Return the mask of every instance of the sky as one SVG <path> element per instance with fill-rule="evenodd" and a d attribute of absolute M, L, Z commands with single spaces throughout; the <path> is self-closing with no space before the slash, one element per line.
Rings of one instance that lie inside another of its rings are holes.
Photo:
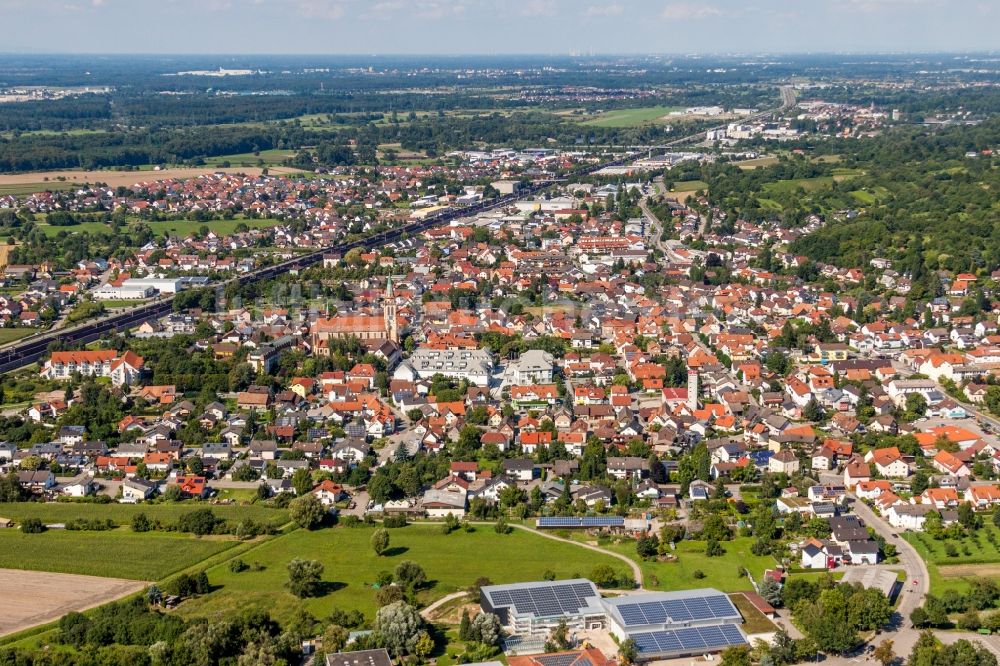
<path fill-rule="evenodd" d="M 0 0 L 4 28 L 0 51 L 18 53 L 476 54 L 663 53 L 895 52 L 974 51 L 997 50 L 996 28 L 1000 23 L 1000 0 Z"/>

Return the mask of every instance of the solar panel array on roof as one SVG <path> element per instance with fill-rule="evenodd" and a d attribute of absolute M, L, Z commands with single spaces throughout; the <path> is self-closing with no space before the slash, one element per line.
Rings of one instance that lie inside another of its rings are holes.
<path fill-rule="evenodd" d="M 551 617 L 566 614 L 574 614 L 591 605 L 589 600 L 598 596 L 592 584 L 586 583 L 554 583 L 549 585 L 490 590 L 486 590 L 493 608 L 512 606 L 516 614 L 521 615 L 530 614 L 539 617 Z"/>
<path fill-rule="evenodd" d="M 577 662 L 577 666 L 587 666 L 590 662 L 586 658 L 582 658 L 576 653 L 563 653 L 565 654 L 545 655 L 536 656 L 534 660 L 543 666 L 570 666 Z"/>
<path fill-rule="evenodd" d="M 645 655 L 658 654 L 697 653 L 703 651 L 712 651 L 736 645 L 747 645 L 747 640 L 736 625 L 724 624 L 701 627 L 695 627 L 630 634 L 630 637 L 635 641 L 638 652 Z"/>
<path fill-rule="evenodd" d="M 620 516 L 588 516 L 584 517 L 542 517 L 537 519 L 536 526 L 542 528 L 567 528 L 606 527 L 619 527 L 624 526 L 625 522 L 624 518 Z"/>
<path fill-rule="evenodd" d="M 642 602 L 624 603 L 616 606 L 624 622 L 624 627 L 629 627 L 721 619 L 738 618 L 739 614 L 729 599 L 723 593 L 708 596 L 672 599 Z"/>

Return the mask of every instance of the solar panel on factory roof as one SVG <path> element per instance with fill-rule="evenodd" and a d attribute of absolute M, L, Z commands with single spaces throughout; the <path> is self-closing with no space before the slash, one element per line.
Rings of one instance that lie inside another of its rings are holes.
<path fill-rule="evenodd" d="M 661 654 L 696 653 L 706 650 L 716 650 L 735 645 L 743 645 L 747 643 L 746 639 L 735 625 L 715 625 L 703 627 L 695 627 L 633 634 L 629 637 L 635 640 L 638 651 L 645 654 Z"/>
<path fill-rule="evenodd" d="M 494 591 L 490 596 L 494 606 L 508 606 L 511 602 L 511 598 L 509 592 L 500 590 L 502 591 Z"/>
<path fill-rule="evenodd" d="M 646 625 L 675 624 L 714 619 L 726 619 L 739 618 L 739 615 L 732 603 L 725 595 L 718 594 L 703 596 L 694 596 L 683 598 L 658 599 L 653 601 L 640 601 L 641 597 L 615 605 L 627 628 Z"/>
<path fill-rule="evenodd" d="M 625 518 L 618 516 L 587 516 L 585 517 L 542 517 L 537 519 L 536 526 L 542 528 L 572 528 L 605 527 L 624 526 L 625 522 Z"/>
<path fill-rule="evenodd" d="M 574 614 L 590 605 L 590 599 L 599 596 L 591 583 L 558 583 L 512 587 L 504 589 L 485 589 L 494 607 L 512 606 L 517 614 L 529 614 L 541 617 L 551 617 L 566 614 Z"/>

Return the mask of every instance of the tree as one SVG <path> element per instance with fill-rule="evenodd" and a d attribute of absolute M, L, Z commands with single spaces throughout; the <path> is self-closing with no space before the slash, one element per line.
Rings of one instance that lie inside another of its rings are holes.
<path fill-rule="evenodd" d="M 888 623 L 891 617 L 892 611 L 890 602 L 881 591 L 872 587 L 852 594 L 848 600 L 848 616 L 850 625 L 856 629 L 864 631 L 870 631 L 879 629 Z"/>
<path fill-rule="evenodd" d="M 634 664 L 637 658 L 638 654 L 637 646 L 633 638 L 629 638 L 620 643 L 618 654 L 620 663 L 626 666 Z"/>
<path fill-rule="evenodd" d="M 972 632 L 978 631 L 982 624 L 977 610 L 970 608 L 966 612 L 959 616 L 956 624 L 959 629 Z"/>
<path fill-rule="evenodd" d="M 376 556 L 381 556 L 388 550 L 390 542 L 390 538 L 388 530 L 384 528 L 378 528 L 372 535 L 371 540 L 371 544 Z"/>
<path fill-rule="evenodd" d="M 744 644 L 740 646 L 734 646 L 727 649 L 722 653 L 720 662 L 721 666 L 751 666 L 751 659 L 750 648 Z"/>
<path fill-rule="evenodd" d="M 810 399 L 810 400 L 802 410 L 802 416 L 805 420 L 812 421 L 820 421 L 823 417 L 823 411 L 819 404 L 814 397 Z"/>
<path fill-rule="evenodd" d="M 502 626 L 497 615 L 490 613 L 480 612 L 473 620 L 470 627 L 470 635 L 477 641 L 486 645 L 498 647 L 503 636 Z"/>
<path fill-rule="evenodd" d="M 549 639 L 558 651 L 568 650 L 570 647 L 568 632 L 568 626 L 565 620 L 561 619 L 549 634 Z"/>
<path fill-rule="evenodd" d="M 287 586 L 292 594 L 300 598 L 317 596 L 321 589 L 321 578 L 325 566 L 317 560 L 307 560 L 295 557 L 287 566 L 288 576 Z"/>
<path fill-rule="evenodd" d="M 323 649 L 326 653 L 336 653 L 342 651 L 346 645 L 349 638 L 349 631 L 344 627 L 337 624 L 330 624 L 324 631 L 322 635 Z"/>
<path fill-rule="evenodd" d="M 654 534 L 647 536 L 641 536 L 636 543 L 636 550 L 638 555 L 643 559 L 647 559 L 655 557 L 658 553 L 659 541 L 658 537 Z"/>
<path fill-rule="evenodd" d="M 884 666 L 890 666 L 896 657 L 893 648 L 893 641 L 889 639 L 883 639 L 876 647 L 872 653 L 874 658 Z"/>
<path fill-rule="evenodd" d="M 300 497 L 306 496 L 313 489 L 313 482 L 311 473 L 308 468 L 300 468 L 295 471 L 292 476 L 291 481 L 292 486 L 295 490 L 297 495 Z"/>
<path fill-rule="evenodd" d="M 373 628 L 387 648 L 398 657 L 410 651 L 415 647 L 423 623 L 417 611 L 411 606 L 402 601 L 397 601 L 381 608 L 377 611 Z"/>
<path fill-rule="evenodd" d="M 303 528 L 311 530 L 319 526 L 322 522 L 327 512 L 320 501 L 315 495 L 310 494 L 306 494 L 292 501 L 289 505 L 289 516 L 296 524 Z"/>
<path fill-rule="evenodd" d="M 463 608 L 458 633 L 459 639 L 462 641 L 466 641 L 470 640 L 470 629 L 471 623 L 468 611 L 468 609 Z"/>
<path fill-rule="evenodd" d="M 420 631 L 417 639 L 414 645 L 413 650 L 414 655 L 423 660 L 430 656 L 434 648 L 434 642 L 430 635 L 427 631 Z"/>
<path fill-rule="evenodd" d="M 154 527 L 153 523 L 145 513 L 140 512 L 135 514 L 130 521 L 130 526 L 133 532 L 147 532 L 153 529 Z"/>
<path fill-rule="evenodd" d="M 781 585 L 771 578 L 767 577 L 760 582 L 759 591 L 760 596 L 772 606 L 776 608 L 782 607 L 783 603 L 783 591 Z"/>
<path fill-rule="evenodd" d="M 725 555 L 725 550 L 719 542 L 719 541 L 713 538 L 707 540 L 705 552 L 706 557 L 713 557 Z"/>
<path fill-rule="evenodd" d="M 154 583 L 147 589 L 146 596 L 147 602 L 151 605 L 159 605 L 162 600 L 162 592 Z"/>
<path fill-rule="evenodd" d="M 416 590 L 426 582 L 426 573 L 419 564 L 410 560 L 404 560 L 398 564 L 394 572 L 394 578 L 397 583 L 412 592 Z"/>

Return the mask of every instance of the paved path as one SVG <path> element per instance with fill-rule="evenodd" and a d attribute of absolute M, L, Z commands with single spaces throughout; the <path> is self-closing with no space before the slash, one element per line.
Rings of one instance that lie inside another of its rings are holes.
<path fill-rule="evenodd" d="M 430 615 L 438 608 L 451 601 L 468 595 L 468 592 L 463 590 L 451 593 L 439 599 L 420 611 L 421 617 L 426 621 L 430 622 Z"/>

